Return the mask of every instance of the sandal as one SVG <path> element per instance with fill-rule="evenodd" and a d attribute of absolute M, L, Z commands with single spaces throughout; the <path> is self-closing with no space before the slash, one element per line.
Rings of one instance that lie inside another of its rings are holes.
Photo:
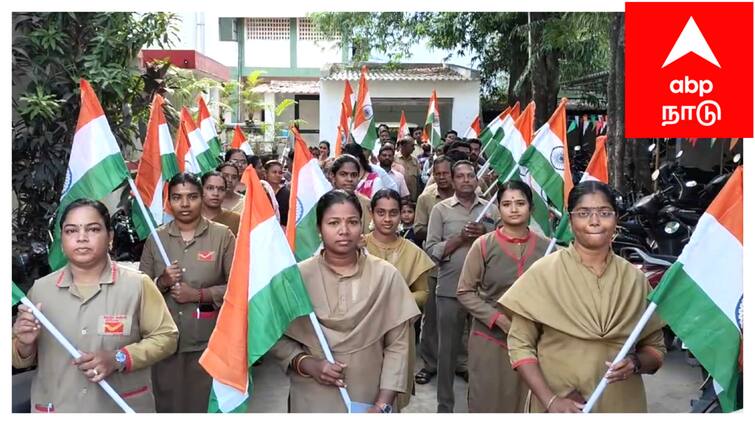
<path fill-rule="evenodd" d="M 436 374 L 435 372 L 431 372 L 424 368 L 422 368 L 415 376 L 415 382 L 418 384 L 423 385 L 429 383 L 430 381 Z"/>

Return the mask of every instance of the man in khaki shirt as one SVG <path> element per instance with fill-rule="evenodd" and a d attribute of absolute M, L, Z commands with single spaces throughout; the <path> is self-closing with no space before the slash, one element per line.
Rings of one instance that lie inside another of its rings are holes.
<path fill-rule="evenodd" d="M 419 176 L 421 172 L 419 162 L 412 154 L 414 147 L 414 139 L 410 137 L 406 137 L 398 140 L 398 147 L 401 154 L 395 159 L 395 163 L 402 165 L 404 169 L 403 175 L 410 194 L 410 199 L 413 203 L 417 200 L 419 193 Z"/>
<path fill-rule="evenodd" d="M 425 248 L 428 253 L 439 265 L 436 298 L 438 334 L 438 412 L 453 412 L 454 404 L 453 381 L 458 354 L 461 350 L 467 312 L 456 299 L 456 292 L 460 275 L 466 255 L 472 243 L 479 236 L 495 229 L 498 219 L 497 209 L 492 207 L 487 209 L 480 222 L 476 222 L 477 218 L 486 208 L 487 202 L 477 196 L 475 190 L 478 184 L 474 165 L 470 161 L 463 160 L 455 163 L 451 170 L 455 193 L 452 197 L 442 201 L 433 207 L 430 215 Z"/>
<path fill-rule="evenodd" d="M 415 382 L 421 385 L 428 383 L 437 372 L 437 352 L 438 348 L 436 318 L 436 301 L 437 268 L 433 268 L 428 275 L 428 284 L 429 294 L 423 309 L 420 334 L 419 353 L 424 362 L 424 367 L 415 375 Z M 420 195 L 417 201 L 414 225 L 415 239 L 421 247 L 424 243 L 427 233 L 427 227 L 431 210 L 439 202 L 452 196 L 454 192 L 451 179 L 451 162 L 446 156 L 439 156 L 433 164 L 433 175 L 437 184 L 434 188 Z"/>
<path fill-rule="evenodd" d="M 109 260 L 92 292 L 82 292 L 79 285 L 74 284 L 69 265 L 38 280 L 26 296 L 35 304 L 41 303 L 44 314 L 75 347 L 85 353 L 103 350 L 122 351 L 126 357 L 125 368 L 107 377 L 107 381 L 136 412 L 155 412 L 155 404 L 151 379 L 150 366 L 174 353 L 178 336 L 178 330 L 168 311 L 164 301 L 151 279 L 138 271 L 117 264 Z M 23 358 L 18 351 L 16 337 L 12 342 L 12 365 L 18 369 L 38 364 L 38 371 L 32 383 L 31 396 L 31 412 L 118 412 L 122 411 L 98 385 L 90 381 L 80 369 L 72 365 L 70 354 L 48 331 L 39 334 L 33 354 Z"/>

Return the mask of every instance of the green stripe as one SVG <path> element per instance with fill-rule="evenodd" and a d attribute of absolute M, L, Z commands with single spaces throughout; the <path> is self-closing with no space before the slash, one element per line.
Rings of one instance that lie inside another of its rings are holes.
<path fill-rule="evenodd" d="M 555 232 L 555 236 L 559 244 L 568 245 L 574 238 L 570 224 L 568 213 L 567 211 L 563 211 L 563 215 L 559 222 L 559 223 Z"/>
<path fill-rule="evenodd" d="M 131 206 L 132 218 L 134 226 L 138 236 L 139 240 L 144 240 L 151 234 L 150 229 L 144 216 L 136 200 L 137 199 L 132 199 Z M 152 223 L 155 228 L 159 227 L 148 208 L 148 218 Z"/>
<path fill-rule="evenodd" d="M 208 145 L 211 152 L 214 157 L 219 157 L 221 153 L 221 148 L 219 138 L 215 136 L 207 142 Z"/>
<path fill-rule="evenodd" d="M 60 243 L 61 234 L 59 221 L 60 215 L 67 205 L 80 198 L 86 198 L 100 200 L 115 190 L 129 176 L 122 155 L 118 152 L 107 157 L 91 168 L 80 178 L 62 198 L 57 210 L 53 233 L 53 239 L 48 260 L 53 272 L 68 263 L 62 251 Z"/>
<path fill-rule="evenodd" d="M 544 236 L 549 237 L 553 235 L 553 231 L 549 217 L 548 207 L 545 201 L 537 194 L 533 192 L 533 206 L 532 217 L 538 224 L 543 232 Z"/>
<path fill-rule="evenodd" d="M 530 171 L 533 178 L 541 187 L 548 198 L 558 210 L 564 210 L 564 205 L 563 193 L 564 191 L 564 180 L 552 166 L 548 159 L 544 158 L 534 145 L 531 145 L 524 153 L 520 161 L 520 165 L 527 167 Z"/>
<path fill-rule="evenodd" d="M 313 256 L 321 243 L 321 239 L 316 224 L 316 208 L 313 207 L 296 225 L 295 248 L 295 257 L 297 261 L 302 261 Z"/>
<path fill-rule="evenodd" d="M 312 306 L 297 265 L 293 264 L 275 276 L 268 285 L 252 297 L 249 302 L 249 318 L 247 350 L 249 367 L 267 352 L 278 341 L 294 319 L 312 313 Z"/>
<path fill-rule="evenodd" d="M 372 152 L 374 148 L 377 137 L 377 131 L 374 125 L 374 118 L 368 122 L 367 126 L 367 130 L 363 139 L 357 142 L 362 148 Z"/>
<path fill-rule="evenodd" d="M 219 163 L 217 157 L 212 153 L 211 149 L 207 149 L 201 153 L 196 157 L 197 163 L 200 169 L 200 174 L 203 175 L 209 172 L 214 170 Z"/>
<path fill-rule="evenodd" d="M 221 412 L 217 399 L 216 395 L 211 386 L 210 396 L 208 406 L 208 413 L 247 413 L 248 405 L 249 397 L 236 408 L 229 412 Z M 251 397 L 252 391 L 252 384 L 251 373 L 249 373 L 249 387 L 248 392 Z"/>
<path fill-rule="evenodd" d="M 657 311 L 705 368 L 725 390 L 719 396 L 723 411 L 733 411 L 736 407 L 736 392 L 739 380 L 738 359 L 741 341 L 741 335 L 739 330 L 688 274 L 684 271 L 682 263 L 676 262 L 665 274 L 659 286 L 647 297 L 658 305 Z"/>
<path fill-rule="evenodd" d="M 17 304 L 26 296 L 24 292 L 14 283 L 16 282 L 12 282 L 12 305 L 16 305 Z"/>
<path fill-rule="evenodd" d="M 172 152 L 167 154 L 161 155 L 161 172 L 163 180 L 167 182 L 174 176 L 179 173 L 178 161 L 175 153 Z"/>

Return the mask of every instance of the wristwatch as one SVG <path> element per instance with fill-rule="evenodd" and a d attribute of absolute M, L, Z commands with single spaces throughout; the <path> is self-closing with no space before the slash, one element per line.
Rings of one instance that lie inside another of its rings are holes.
<path fill-rule="evenodd" d="M 114 357 L 117 364 L 117 371 L 122 372 L 126 367 L 127 356 L 124 351 L 119 349 L 120 350 L 117 350 Z"/>
<path fill-rule="evenodd" d="M 374 406 L 377 407 L 380 413 L 392 413 L 392 407 L 390 404 L 386 403 L 379 403 Z"/>

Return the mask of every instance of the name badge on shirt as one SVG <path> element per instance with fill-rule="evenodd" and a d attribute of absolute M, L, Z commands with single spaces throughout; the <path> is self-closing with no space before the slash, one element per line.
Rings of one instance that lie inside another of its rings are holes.
<path fill-rule="evenodd" d="M 211 262 L 215 260 L 215 251 L 199 251 L 197 255 L 197 259 L 198 261 Z"/>
<path fill-rule="evenodd" d="M 132 317 L 129 315 L 100 315 L 98 322 L 98 330 L 99 335 L 108 336 L 126 336 L 130 335 Z"/>

